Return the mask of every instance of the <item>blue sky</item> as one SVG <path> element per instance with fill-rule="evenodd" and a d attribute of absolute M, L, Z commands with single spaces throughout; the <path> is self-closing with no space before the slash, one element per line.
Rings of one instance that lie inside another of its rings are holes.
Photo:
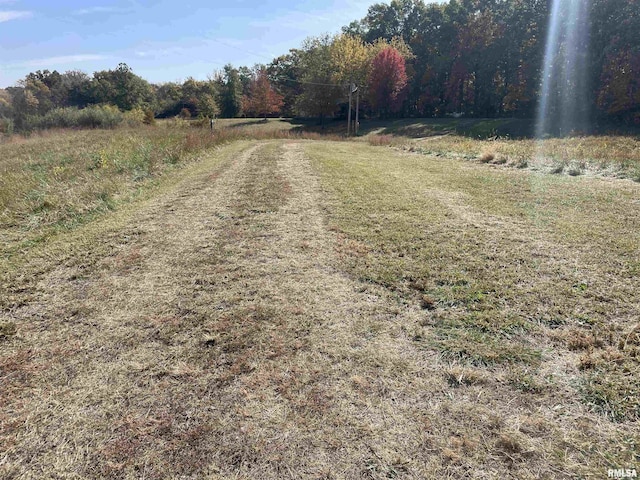
<path fill-rule="evenodd" d="M 343 25 L 363 17 L 374 0 L 231 0 L 225 1 L 207 0 L 0 0 L 0 88 L 10 86 L 30 72 L 40 69 L 64 71 L 78 69 L 90 73 L 99 70 L 115 68 L 119 62 L 126 62 L 138 74 L 152 82 L 183 80 L 190 76 L 202 80 L 227 63 L 251 66 L 257 63 L 266 63 L 271 59 L 301 45 L 305 37 L 327 33 L 337 33 Z"/>

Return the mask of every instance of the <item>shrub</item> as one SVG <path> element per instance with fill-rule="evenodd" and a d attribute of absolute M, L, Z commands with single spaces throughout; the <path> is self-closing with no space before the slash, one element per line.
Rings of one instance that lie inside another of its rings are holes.
<path fill-rule="evenodd" d="M 208 117 L 199 117 L 193 122 L 192 126 L 196 127 L 205 128 L 210 128 L 210 118 Z"/>
<path fill-rule="evenodd" d="M 83 109 L 69 108 L 60 108 L 52 110 L 41 116 L 30 116 L 26 117 L 21 128 L 26 131 L 41 130 L 55 128 L 112 128 L 122 123 L 124 116 L 116 107 L 108 105 L 102 105 L 100 106 L 91 106 Z"/>
<path fill-rule="evenodd" d="M 391 145 L 394 139 L 393 135 L 383 134 L 381 135 L 373 135 L 368 138 L 368 143 L 373 146 L 387 146 Z"/>
<path fill-rule="evenodd" d="M 0 133 L 8 135 L 12 135 L 14 131 L 14 123 L 12 119 L 6 118 L 0 118 Z"/>
<path fill-rule="evenodd" d="M 144 116 L 143 123 L 147 124 L 148 125 L 153 125 L 157 122 L 155 122 L 155 117 L 154 113 L 152 109 L 148 108 L 144 110 Z"/>
<path fill-rule="evenodd" d="M 128 126 L 136 126 L 140 125 L 144 122 L 145 118 L 145 111 L 140 107 L 136 107 L 124 113 L 125 120 Z"/>
<path fill-rule="evenodd" d="M 101 106 L 91 106 L 81 110 L 79 110 L 78 121 L 78 127 L 91 128 L 113 128 L 122 123 L 124 116 L 122 112 L 117 107 L 109 105 L 103 105 Z"/>
<path fill-rule="evenodd" d="M 183 107 L 179 114 L 179 117 L 183 119 L 187 119 L 191 118 L 191 113 L 189 109 L 185 107 L 184 109 Z"/>

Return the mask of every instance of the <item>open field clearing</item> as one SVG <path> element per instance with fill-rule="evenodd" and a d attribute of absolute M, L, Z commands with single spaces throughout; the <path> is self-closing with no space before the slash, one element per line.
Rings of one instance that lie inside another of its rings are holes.
<path fill-rule="evenodd" d="M 26 141 L 1 146 L 16 177 L 2 191 L 2 272 L 0 298 L 0 478 L 14 478 L 377 479 L 390 478 L 606 478 L 607 469 L 640 465 L 640 185 L 634 181 L 551 174 L 394 150 L 361 142 L 307 141 L 276 129 L 256 141 L 201 140 L 178 158 L 179 170 L 158 156 L 161 134 L 149 142 L 148 178 L 137 179 L 135 167 L 119 170 L 114 159 L 136 159 L 140 141 L 128 150 L 103 133 L 70 133 L 58 151 L 51 136 L 51 163 L 41 165 L 40 145 Z M 95 205 L 70 226 L 59 217 L 64 199 L 83 205 L 83 185 L 107 190 L 114 207 Z M 105 149 L 106 166 L 88 170 L 83 162 Z"/>

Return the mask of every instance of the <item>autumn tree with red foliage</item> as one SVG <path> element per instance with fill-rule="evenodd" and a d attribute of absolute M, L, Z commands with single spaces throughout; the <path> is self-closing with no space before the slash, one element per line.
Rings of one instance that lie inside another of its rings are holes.
<path fill-rule="evenodd" d="M 383 117 L 400 111 L 407 94 L 407 86 L 408 78 L 406 72 L 404 56 L 395 48 L 390 46 L 383 49 L 374 57 L 368 83 L 369 91 L 369 97 L 372 107 Z"/>
<path fill-rule="evenodd" d="M 266 69 L 260 69 L 252 81 L 249 87 L 249 95 L 243 98 L 243 108 L 244 112 L 258 116 L 264 116 L 265 118 L 269 115 L 278 114 L 283 106 L 284 97 L 274 90 L 269 81 Z"/>

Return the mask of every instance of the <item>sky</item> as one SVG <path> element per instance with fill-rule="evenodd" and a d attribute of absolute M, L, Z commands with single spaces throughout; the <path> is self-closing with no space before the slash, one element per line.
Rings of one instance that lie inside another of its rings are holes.
<path fill-rule="evenodd" d="M 30 72 L 45 69 L 63 71 L 81 70 L 90 74 L 96 71 L 115 68 L 121 62 L 127 63 L 135 73 L 152 82 L 182 81 L 189 77 L 205 79 L 228 63 L 238 66 L 265 63 L 293 48 L 300 47 L 305 38 L 326 33 L 338 33 L 342 26 L 365 16 L 368 8 L 375 0 L 88 0 L 0 0 L 0 88 L 10 86 Z"/>

